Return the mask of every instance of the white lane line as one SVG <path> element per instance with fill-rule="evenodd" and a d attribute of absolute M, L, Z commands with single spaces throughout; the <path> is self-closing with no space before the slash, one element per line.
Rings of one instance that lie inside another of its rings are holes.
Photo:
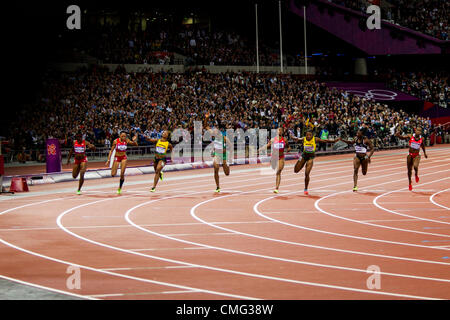
<path fill-rule="evenodd" d="M 15 249 L 26 253 L 32 255 L 48 260 L 67 265 L 72 266 L 78 267 L 82 269 L 88 270 L 109 275 L 128 279 L 137 281 L 155 284 L 172 287 L 189 290 L 196 290 L 207 293 L 234 298 L 241 299 L 257 300 L 257 298 L 250 297 L 239 295 L 229 294 L 216 291 L 195 288 L 187 286 L 171 283 L 159 281 L 127 275 L 122 274 L 100 269 L 82 265 L 58 259 L 44 255 L 19 247 L 0 238 L 0 242 L 10 247 Z"/>
<path fill-rule="evenodd" d="M 113 271 L 121 271 L 140 270 L 152 270 L 165 269 L 184 268 L 193 268 L 195 267 L 187 266 L 164 266 L 160 267 L 131 267 L 113 268 L 102 268 L 98 270 Z"/>
<path fill-rule="evenodd" d="M 429 248 L 429 246 L 426 246 L 415 244 L 377 239 L 364 237 L 354 236 L 339 233 L 329 232 L 324 230 L 309 228 L 293 224 L 291 224 L 272 218 L 265 216 L 261 213 L 257 209 L 260 204 L 278 196 L 273 196 L 264 199 L 258 202 L 254 207 L 254 211 L 259 215 L 264 218 L 278 223 L 301 229 L 317 232 L 339 236 L 344 237 L 366 240 L 401 245 L 411 246 L 416 247 Z M 382 227 L 390 229 L 403 231 L 408 232 L 417 233 L 436 236 L 442 236 L 446 237 L 447 235 L 438 234 L 418 231 L 406 229 L 397 228 L 386 226 L 379 225 L 360 221 L 331 214 L 331 213 L 324 210 L 319 207 L 318 203 L 322 200 L 335 195 L 340 194 L 352 191 L 341 191 L 341 192 L 328 195 L 321 198 L 317 200 L 314 204 L 317 210 L 330 216 L 336 217 L 336 218 L 378 227 Z M 399 180 L 392 181 L 379 184 L 377 185 L 382 185 L 394 182 L 401 181 Z M 374 179 L 375 178 L 367 178 L 363 181 Z M 440 166 L 434 166 L 429 168 L 442 167 Z M 431 175 L 437 172 L 433 172 L 426 175 Z M 335 185 L 339 185 L 343 183 L 339 183 Z M 442 170 L 445 171 L 450 171 L 448 170 Z M 256 205 L 256 212 L 255 210 Z M 441 249 L 445 250 L 444 248 Z"/>
<path fill-rule="evenodd" d="M 396 222 L 413 221 L 420 221 L 417 219 L 388 219 L 384 220 L 361 220 L 359 221 L 366 222 Z"/>
<path fill-rule="evenodd" d="M 8 231 L 6 232 L 15 231 L 29 231 L 50 230 L 59 230 L 59 227 L 38 227 L 28 226 L 24 227 L 20 226 L 15 227 L 0 229 L 0 231 Z M 67 226 L 68 229 L 80 229 L 115 228 L 128 228 L 133 227 L 128 224 L 121 225 L 109 225 L 87 226 Z M 167 223 L 163 224 L 143 224 L 142 227 L 154 227 L 167 226 L 171 227 L 176 226 L 193 226 L 204 225 L 201 223 Z M 274 223 L 270 221 L 238 221 L 234 222 L 230 221 L 231 222 L 213 222 L 213 224 L 223 225 L 230 224 L 259 224 Z"/>
<path fill-rule="evenodd" d="M 198 293 L 201 291 L 191 290 L 180 290 L 176 291 L 159 291 L 149 292 L 129 293 L 124 293 L 106 294 L 102 294 L 90 295 L 90 297 L 101 298 L 115 297 L 126 296 L 131 296 L 148 295 L 152 295 L 171 294 L 192 293 Z"/>
<path fill-rule="evenodd" d="M 156 259 L 168 262 L 194 266 L 212 270 L 260 278 L 293 283 L 316 286 L 323 286 L 330 288 L 375 294 L 388 295 L 397 295 L 392 293 L 380 292 L 376 292 L 368 290 L 338 286 L 328 285 L 282 278 L 250 273 L 240 272 L 235 270 L 231 270 L 196 264 L 193 264 L 181 261 L 148 255 L 146 255 L 136 252 L 131 252 L 125 249 L 115 247 L 82 237 L 68 230 L 61 224 L 61 220 L 64 215 L 73 210 L 70 209 L 58 216 L 57 222 L 61 229 L 74 236 L 85 241 L 115 250 L 150 257 L 148 258 Z M 161 237 L 168 238 L 187 243 L 190 243 L 194 245 L 199 245 L 212 248 L 217 248 L 220 250 L 225 250 L 231 252 L 238 252 L 238 251 L 199 244 L 179 239 L 166 236 L 161 234 L 155 233 L 149 230 L 142 228 L 143 231 L 156 234 Z M 138 228 L 141 228 L 139 226 L 134 224 L 129 218 L 129 213 L 133 210 L 146 204 L 155 202 L 162 199 L 155 199 L 138 205 L 127 211 L 125 215 L 126 220 Z M 258 255 L 242 252 L 239 253 L 257 256 L 261 256 Z M 291 261 L 287 259 L 276 258 L 277 260 L 286 261 Z M 354 269 L 360 272 L 366 272 L 366 270 Z M 403 297 L 413 297 L 408 295 L 400 295 Z M 180 196 L 166 197 L 169 198 L 176 198 Z M 235 195 L 230 195 L 222 197 L 229 197 Z M 342 269 L 346 269 L 343 267 L 336 267 Z M 446 279 L 441 279 L 444 281 L 450 281 Z M 213 200 L 218 198 L 214 198 L 207 201 Z M 266 257 L 270 259 L 275 257 Z M 412 276 L 416 278 L 420 278 L 421 277 Z M 431 280 L 431 278 L 427 278 L 427 280 Z M 405 275 L 407 277 L 411 277 L 411 276 Z M 424 300 L 424 297 L 420 298 Z"/>
<path fill-rule="evenodd" d="M 72 194 L 74 191 L 74 187 L 62 189 L 45 191 L 40 191 L 18 194 L 17 193 L 12 197 L 0 197 L 0 201 L 15 200 L 19 198 L 25 198 L 66 193 Z M 196 183 L 207 181 L 211 181 L 211 173 L 196 173 L 191 175 L 186 175 L 171 177 L 166 177 L 164 181 L 172 181 L 196 179 Z M 346 162 L 351 163 L 353 157 L 345 158 L 346 159 L 332 160 L 318 161 L 314 163 L 316 170 L 330 166 L 334 169 L 346 168 L 350 165 L 336 166 L 335 163 Z M 84 186 L 83 190 L 87 191 L 101 189 L 107 189 L 112 188 L 111 192 L 112 194 L 117 186 L 117 182 L 113 183 L 91 186 Z M 233 173 L 247 175 L 254 175 L 254 172 L 261 170 L 257 166 L 256 168 L 252 168 L 232 170 Z M 380 155 L 374 154 L 374 160 L 380 158 L 384 163 L 388 162 L 391 157 L 396 158 L 400 153 L 391 153 Z M 437 149 L 429 150 L 428 152 L 438 157 L 446 157 L 448 148 Z M 147 179 L 149 180 L 131 181 L 127 181 L 125 186 L 132 186 L 146 184 L 150 185 L 153 181 L 153 179 Z M 187 181 L 173 184 L 170 186 L 191 184 L 192 182 Z M 383 164 L 376 166 L 379 167 L 392 166 L 392 162 L 385 165 Z M 338 174 L 338 171 L 332 171 L 327 174 Z M 293 167 L 295 165 L 286 165 L 285 168 Z M 145 188 L 139 188 L 134 190 L 150 189 L 147 187 Z M 74 179 L 74 183 L 78 180 Z M 102 190 L 97 192 L 102 193 Z M 200 178 L 206 178 L 204 179 L 198 179 Z M 125 187 L 125 192 L 127 192 Z"/>
<path fill-rule="evenodd" d="M 142 205 L 139 205 L 135 207 L 141 206 Z M 86 240 L 91 241 L 89 239 Z M 152 201 L 151 201 L 149 202 L 154 202 Z M 61 216 L 58 218 L 59 219 Z M 157 201 L 156 199 L 155 201 Z"/>
<path fill-rule="evenodd" d="M 430 201 L 437 206 L 438 206 L 444 209 L 449 210 L 450 210 L 450 208 L 436 202 L 433 198 L 437 195 L 443 192 L 449 191 L 450 189 L 450 188 L 448 188 L 437 192 L 430 196 L 429 201 Z"/>
<path fill-rule="evenodd" d="M 335 217 L 335 218 L 353 222 L 366 225 L 382 228 L 394 230 L 408 232 L 412 233 L 425 234 L 435 236 L 450 237 L 447 235 L 423 232 L 412 230 L 381 225 L 378 225 L 357 220 L 336 215 L 322 209 L 319 204 L 322 200 L 341 194 L 349 192 L 350 191 L 342 191 L 342 192 L 331 194 L 323 197 L 317 200 L 314 204 L 317 210 L 329 216 Z M 450 170 L 442 170 L 438 171 L 421 176 L 425 176 L 432 175 L 438 173 L 450 171 Z M 376 185 L 384 185 L 390 183 L 397 182 L 403 180 L 403 179 L 396 180 L 382 183 Z M 416 246 L 420 246 L 411 244 L 409 245 Z M 432 168 L 436 167 L 428 167 L 428 169 Z M 413 216 L 412 216 L 412 218 L 418 218 Z M 400 244 L 397 242 L 390 242 L 395 243 Z M 374 241 L 380 241 L 379 239 Z"/>
<path fill-rule="evenodd" d="M 25 250 L 25 249 L 21 248 L 20 249 Z M 6 243 L 2 240 L 2 242 Z M 14 246 L 15 247 L 15 246 Z M 16 248 L 17 248 L 17 247 Z M 18 249 L 19 249 L 19 248 Z M 41 255 L 42 256 L 42 255 Z"/>
<path fill-rule="evenodd" d="M 202 236 L 219 235 L 225 235 L 230 236 L 228 235 L 233 235 L 235 234 L 225 233 L 216 233 L 213 232 L 209 233 L 194 233 L 170 234 L 165 234 L 168 236 Z"/>
<path fill-rule="evenodd" d="M 15 210 L 44 203 L 68 199 L 67 197 L 65 198 L 61 197 L 61 198 L 52 199 L 35 202 L 17 207 L 11 208 L 0 212 L 0 215 L 2 215 Z M 67 191 L 55 191 L 57 190 L 48 191 L 48 194 L 55 194 L 68 192 L 72 193 L 74 189 L 67 189 Z M 288 173 L 283 176 L 292 176 L 293 178 L 284 179 L 284 181 L 296 180 L 297 178 L 296 173 Z M 330 174 L 341 174 L 338 172 L 334 171 L 330 173 L 325 173 L 316 175 L 313 177 L 325 176 L 323 175 L 330 176 Z M 192 184 L 192 182 L 179 182 L 171 185 L 171 187 L 189 184 Z M 204 181 L 211 181 L 211 175 L 204 174 L 204 176 L 209 176 L 209 179 L 196 179 L 196 183 Z M 267 178 L 263 176 L 259 176 L 259 177 L 251 179 L 246 179 L 246 181 L 262 180 Z M 85 189 L 106 188 L 103 184 L 102 186 L 90 186 L 83 188 Z M 148 187 L 137 188 L 129 191 L 137 191 L 141 190 L 148 189 Z M 171 192 L 185 190 L 185 188 L 179 188 L 177 189 L 167 190 Z M 378 168 L 383 167 L 391 167 L 391 164 L 379 165 Z M 81 196 L 77 195 L 73 195 L 68 198 L 81 198 Z M 334 169 L 338 169 L 347 167 L 347 165 L 343 166 L 334 167 Z M 384 171 L 391 170 L 395 170 L 398 168 L 394 166 L 393 168 L 388 168 Z M 245 171 L 257 171 L 257 169 L 245 169 Z M 135 184 L 142 184 L 147 183 L 145 180 L 144 182 L 134 183 Z M 34 196 L 38 196 L 42 194 L 37 194 L 35 195 L 28 195 L 29 197 Z M 102 193 L 102 191 L 91 191 L 94 192 Z M 252 177 L 252 172 L 247 175 Z M 239 171 L 233 172 L 234 173 L 239 173 Z M 233 183 L 239 183 L 238 181 Z M 145 194 L 149 194 L 146 191 Z M 194 176 L 188 176 L 191 177 L 196 177 Z M 0 196 L 0 200 L 2 199 Z"/>
<path fill-rule="evenodd" d="M 373 203 L 375 206 L 383 210 L 393 214 L 421 220 L 426 221 L 442 224 L 446 224 L 450 225 L 450 222 L 441 221 L 433 219 L 426 218 L 399 213 L 393 210 L 388 209 L 378 204 L 378 199 L 382 197 L 387 196 L 388 194 L 396 192 L 398 190 L 394 190 L 386 193 L 384 193 L 374 198 Z M 450 179 L 450 175 L 446 177 L 428 182 L 422 183 L 422 185 L 430 184 L 436 182 L 445 180 Z M 442 171 L 437 171 L 439 172 L 443 172 L 450 171 L 450 170 L 446 170 Z M 399 190 L 403 190 L 406 188 L 400 188 L 402 189 L 397 189 Z M 442 236 L 446 236 L 450 237 L 450 235 L 444 235 Z"/>
<path fill-rule="evenodd" d="M 392 204 L 429 204 L 429 202 L 425 201 L 426 202 L 418 201 L 412 201 L 394 202 L 385 201 L 381 202 L 379 200 L 379 203 L 381 203 L 385 205 Z M 389 192 L 382 194 L 385 195 L 389 193 Z M 390 192 L 394 192 L 396 191 L 392 191 Z M 382 195 L 378 196 L 379 197 Z M 446 177 L 445 179 L 447 179 Z"/>
<path fill-rule="evenodd" d="M 133 249 L 129 249 L 127 250 L 139 252 L 142 251 L 157 251 L 176 250 L 198 250 L 207 249 L 209 248 L 195 247 L 178 247 L 173 248 L 151 248 Z"/>

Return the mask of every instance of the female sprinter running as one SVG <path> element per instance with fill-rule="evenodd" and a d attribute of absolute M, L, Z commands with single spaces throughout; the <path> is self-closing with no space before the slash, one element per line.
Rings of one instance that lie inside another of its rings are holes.
<path fill-rule="evenodd" d="M 212 128 L 206 127 L 206 129 L 211 135 L 213 139 L 213 145 L 214 147 L 211 156 L 213 157 L 214 177 L 216 185 L 216 189 L 215 192 L 218 193 L 221 191 L 220 186 L 219 171 L 221 163 L 225 175 L 227 176 L 230 174 L 230 170 L 229 166 L 227 162 L 227 155 L 226 146 L 230 147 L 231 142 L 227 139 L 225 130 L 221 131 L 217 128 Z"/>
<path fill-rule="evenodd" d="M 151 188 L 150 192 L 155 192 L 156 187 L 159 180 L 163 180 L 163 173 L 162 171 L 167 161 L 166 157 L 168 148 L 172 153 L 173 147 L 169 140 L 169 131 L 165 130 L 162 134 L 161 139 L 148 138 L 144 138 L 148 141 L 156 144 L 156 150 L 154 164 L 154 168 L 155 172 L 154 181 L 153 187 Z"/>
<path fill-rule="evenodd" d="M 116 194 L 121 194 L 122 188 L 124 181 L 124 176 L 127 165 L 127 159 L 126 152 L 128 144 L 130 145 L 137 146 L 138 144 L 136 141 L 138 136 L 134 136 L 132 140 L 128 139 L 127 134 L 124 130 L 120 134 L 119 138 L 115 139 L 113 143 L 112 147 L 108 156 L 108 159 L 105 165 L 109 166 L 111 155 L 115 149 L 115 157 L 114 162 L 111 169 L 111 175 L 113 178 L 117 174 L 117 170 L 120 163 L 121 169 L 120 180 L 119 187 Z"/>
<path fill-rule="evenodd" d="M 403 140 L 409 140 L 409 153 L 407 157 L 407 169 L 409 185 L 409 190 L 412 191 L 412 169 L 414 166 L 415 176 L 415 180 L 417 184 L 419 181 L 418 171 L 420 160 L 420 148 L 422 148 L 425 158 L 427 158 L 425 147 L 424 138 L 421 136 L 422 132 L 422 128 L 419 127 L 415 129 L 415 134 L 410 134 L 402 136 L 398 131 L 395 136 Z"/>
<path fill-rule="evenodd" d="M 81 189 L 83 185 L 84 181 L 84 177 L 87 167 L 87 162 L 88 162 L 86 154 L 86 147 L 90 148 L 91 150 L 95 150 L 95 146 L 87 141 L 83 140 L 83 136 L 81 132 L 78 132 L 75 137 L 76 138 L 74 142 L 73 147 L 70 151 L 68 156 L 67 163 L 69 166 L 72 154 L 74 153 L 74 157 L 75 159 L 72 171 L 72 175 L 75 180 L 80 173 L 79 183 L 77 193 L 79 196 L 81 193 Z"/>
<path fill-rule="evenodd" d="M 360 166 L 362 169 L 362 174 L 366 176 L 368 165 L 371 161 L 370 159 L 374 152 L 374 148 L 372 142 L 367 137 L 363 135 L 363 130 L 359 129 L 354 140 L 352 141 L 341 139 L 340 140 L 350 145 L 355 145 L 355 151 L 356 155 L 353 160 L 354 168 L 354 172 L 353 177 L 354 183 L 353 192 L 356 192 L 358 189 L 357 185 L 358 177 L 358 173 Z M 368 148 L 370 151 L 369 155 L 367 155 Z"/>
<path fill-rule="evenodd" d="M 295 137 L 291 132 L 291 138 L 295 141 L 303 141 L 303 151 L 299 159 L 296 163 L 294 168 L 294 172 L 296 173 L 300 172 L 302 168 L 306 165 L 305 174 L 305 183 L 304 194 L 308 196 L 308 187 L 310 179 L 310 173 L 312 169 L 313 165 L 313 159 L 315 158 L 316 144 L 321 142 L 328 143 L 334 143 L 339 140 L 337 139 L 334 140 L 322 139 L 314 137 L 312 130 L 308 130 L 305 135 L 305 137 L 299 138 Z"/>
<path fill-rule="evenodd" d="M 277 131 L 277 136 L 271 139 L 268 144 L 259 149 L 259 151 L 269 148 L 272 145 L 274 152 L 272 155 L 271 163 L 276 162 L 276 185 L 274 193 L 279 193 L 279 189 L 281 178 L 281 173 L 284 167 L 285 163 L 285 148 L 287 153 L 291 150 L 287 140 L 284 136 L 284 127 L 279 127 Z M 276 158 L 278 153 L 278 159 Z"/>

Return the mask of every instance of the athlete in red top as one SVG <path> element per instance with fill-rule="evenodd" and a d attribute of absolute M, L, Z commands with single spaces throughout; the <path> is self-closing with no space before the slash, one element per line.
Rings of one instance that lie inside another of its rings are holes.
<path fill-rule="evenodd" d="M 124 176 L 127 165 L 127 159 L 126 152 L 128 144 L 136 146 L 138 145 L 137 141 L 137 136 L 134 136 L 132 140 L 128 139 L 127 134 L 124 130 L 120 134 L 119 138 L 115 139 L 111 148 L 106 165 L 109 166 L 110 159 L 113 151 L 115 150 L 115 157 L 114 162 L 111 169 L 111 175 L 113 178 L 117 174 L 117 170 L 120 163 L 121 169 L 120 182 L 117 194 L 121 194 L 122 188 L 124 181 Z"/>
<path fill-rule="evenodd" d="M 412 182 L 411 178 L 412 174 L 412 169 L 414 166 L 415 176 L 415 180 L 417 184 L 419 182 L 418 169 L 420 161 L 420 148 L 422 148 L 425 158 L 428 158 L 425 149 L 425 145 L 423 137 L 421 136 L 422 132 L 422 128 L 418 127 L 413 135 L 409 134 L 402 137 L 398 131 L 395 136 L 403 140 L 409 140 L 409 153 L 407 157 L 407 165 L 409 185 L 409 190 L 412 191 Z"/>
<path fill-rule="evenodd" d="M 285 149 L 287 153 L 290 151 L 290 147 L 287 141 L 284 136 L 284 127 L 279 127 L 277 131 L 277 136 L 271 139 L 268 144 L 260 148 L 259 151 L 263 149 L 269 148 L 271 145 L 273 150 L 271 160 L 272 168 L 276 170 L 276 187 L 273 193 L 278 193 L 278 191 L 281 179 L 281 173 L 284 167 L 285 163 Z"/>
<path fill-rule="evenodd" d="M 70 160 L 73 153 L 75 160 L 72 171 L 72 175 L 75 180 L 80 173 L 79 184 L 77 194 L 81 194 L 81 189 L 84 182 L 84 175 L 87 168 L 87 164 L 86 147 L 89 147 L 90 149 L 95 150 L 95 146 L 88 142 L 82 139 L 82 133 L 79 131 L 76 135 L 76 139 L 74 142 L 73 148 L 70 150 L 67 161 L 67 164 L 70 164 Z"/>

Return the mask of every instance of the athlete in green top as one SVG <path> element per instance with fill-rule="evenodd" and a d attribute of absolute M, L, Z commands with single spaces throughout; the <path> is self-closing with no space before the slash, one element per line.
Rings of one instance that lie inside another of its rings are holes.
<path fill-rule="evenodd" d="M 206 130 L 210 132 L 210 133 L 214 138 L 213 142 L 214 148 L 212 152 L 213 160 L 214 173 L 214 177 L 216 184 L 216 188 L 215 192 L 219 193 L 221 191 L 220 188 L 219 174 L 220 164 L 222 164 L 222 167 L 225 174 L 227 177 L 230 173 L 230 169 L 227 160 L 227 156 L 226 149 L 227 147 L 232 148 L 230 141 L 226 138 L 226 131 L 220 132 L 219 128 L 213 128 L 207 127 Z M 221 139 L 216 139 L 217 136 L 221 136 Z"/>

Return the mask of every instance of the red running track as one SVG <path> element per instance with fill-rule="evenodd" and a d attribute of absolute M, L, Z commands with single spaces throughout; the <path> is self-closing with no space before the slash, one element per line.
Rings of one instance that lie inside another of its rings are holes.
<path fill-rule="evenodd" d="M 316 158 L 311 177 L 309 197 L 302 194 L 304 173 L 293 174 L 294 161 L 288 161 L 282 175 L 280 194 L 272 194 L 276 177 L 266 165 L 233 166 L 228 178 L 221 173 L 222 194 L 214 194 L 215 185 L 211 169 L 167 173 L 154 194 L 149 192 L 153 175 L 127 177 L 122 195 L 115 194 L 119 179 L 86 180 L 82 196 L 75 195 L 77 181 L 47 185 L 31 186 L 29 193 L 0 197 L 0 255 L 9 258 L 0 260 L 0 276 L 51 290 L 92 299 L 205 299 L 450 299 L 450 146 L 428 148 L 428 159 L 422 158 L 419 170 L 420 184 L 414 184 L 413 192 L 407 191 L 406 150 L 375 152 L 366 176 L 359 175 L 359 192 L 352 193 L 352 154 Z M 80 289 L 69 286 L 73 269 L 79 271 Z"/>

